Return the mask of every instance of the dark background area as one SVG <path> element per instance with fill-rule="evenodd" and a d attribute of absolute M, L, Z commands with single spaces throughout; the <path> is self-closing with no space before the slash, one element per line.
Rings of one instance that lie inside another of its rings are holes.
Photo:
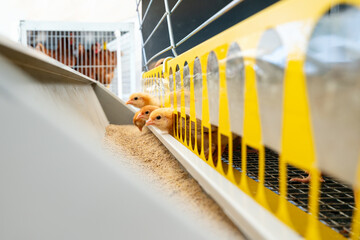
<path fill-rule="evenodd" d="M 175 44 L 185 37 L 200 25 L 232 1 L 230 0 L 183 0 L 180 4 L 170 16 L 173 30 Z M 175 49 L 178 55 L 186 51 L 210 38 L 247 18 L 269 6 L 279 1 L 277 0 L 245 0 L 200 31 Z M 167 19 L 165 18 L 148 42 L 145 47 L 147 60 L 157 53 L 171 45 L 169 36 Z M 153 30 L 165 12 L 165 5 L 163 0 L 153 0 L 142 27 L 143 40 L 146 41 Z M 149 65 L 154 64 L 158 59 L 166 57 L 173 56 L 172 50 L 169 50 L 156 58 Z M 142 18 L 147 8 L 150 0 L 142 0 Z M 170 11 L 178 0 L 168 0 Z"/>

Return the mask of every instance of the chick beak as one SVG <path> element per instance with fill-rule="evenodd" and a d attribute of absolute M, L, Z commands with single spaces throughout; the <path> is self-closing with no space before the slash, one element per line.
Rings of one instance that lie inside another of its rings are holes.
<path fill-rule="evenodd" d="M 145 126 L 153 125 L 156 123 L 150 119 L 148 121 L 147 119 Z"/>
<path fill-rule="evenodd" d="M 131 99 L 127 101 L 126 104 L 132 104 L 133 103 Z"/>
<path fill-rule="evenodd" d="M 136 118 L 137 120 L 142 118 L 143 115 L 140 113 Z"/>

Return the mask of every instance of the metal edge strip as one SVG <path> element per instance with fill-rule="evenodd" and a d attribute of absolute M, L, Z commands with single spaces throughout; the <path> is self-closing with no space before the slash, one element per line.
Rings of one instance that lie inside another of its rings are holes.
<path fill-rule="evenodd" d="M 226 179 L 174 138 L 170 134 L 165 134 L 151 126 L 149 128 L 154 134 L 178 160 L 183 166 L 198 182 L 204 189 L 221 207 L 227 215 L 248 238 L 255 239 L 271 239 L 275 240 L 282 239 L 303 239 L 300 235 L 281 222 L 281 221 L 261 206 L 254 200 Z"/>

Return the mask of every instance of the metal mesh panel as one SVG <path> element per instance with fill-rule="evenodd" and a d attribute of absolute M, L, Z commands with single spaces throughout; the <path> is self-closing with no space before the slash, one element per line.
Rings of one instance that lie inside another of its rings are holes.
<path fill-rule="evenodd" d="M 133 25 L 129 23 L 119 24 L 97 24 L 63 23 L 21 21 L 21 42 L 37 50 L 83 74 L 105 85 L 113 92 L 117 95 L 125 98 L 135 91 L 135 70 L 132 66 L 134 59 L 134 44 Z"/>
<path fill-rule="evenodd" d="M 107 49 L 107 45 L 116 39 L 114 32 L 82 31 L 27 31 L 28 39 L 28 45 L 40 51 L 66 65 L 104 84 L 110 84 L 114 77 L 114 72 L 117 61 L 116 51 L 111 51 Z"/>
<path fill-rule="evenodd" d="M 176 56 L 181 53 L 239 22 L 269 6 L 277 2 L 279 0 L 270 0 L 266 1 L 258 0 L 247 1 L 241 0 L 226 0 L 218 1 L 200 0 L 196 1 L 168 0 L 161 1 L 145 0 L 136 0 L 137 6 L 138 17 L 142 38 L 142 50 L 144 71 L 153 68 L 154 64 L 158 59 L 170 56 Z M 140 2 L 142 5 L 142 13 L 140 13 Z M 203 12 L 205 5 L 208 8 Z"/>
<path fill-rule="evenodd" d="M 352 216 L 355 207 L 353 191 L 352 188 L 328 176 L 323 175 L 325 182 L 322 183 L 319 203 L 320 207 L 319 214 L 319 220 L 341 234 L 346 237 L 350 236 Z M 279 195 L 279 154 L 269 148 L 265 148 L 265 187 Z M 294 182 L 288 184 L 288 201 L 307 213 L 309 212 L 308 206 L 309 200 L 309 185 L 307 184 Z M 258 160 L 259 156 L 257 150 L 249 147 L 247 147 L 247 176 L 252 179 L 258 182 Z M 233 161 L 233 168 L 242 173 L 241 147 L 241 145 L 234 150 Z M 288 174 L 288 180 L 294 177 L 305 176 L 308 175 L 303 171 L 288 164 L 287 170 Z M 222 161 L 228 164 L 228 150 L 226 149 L 222 157 Z"/>

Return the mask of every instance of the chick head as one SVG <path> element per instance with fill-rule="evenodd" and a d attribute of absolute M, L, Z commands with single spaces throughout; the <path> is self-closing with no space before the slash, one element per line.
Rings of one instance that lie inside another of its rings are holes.
<path fill-rule="evenodd" d="M 141 108 L 148 104 L 150 97 L 148 94 L 144 93 L 133 93 L 135 94 L 131 94 L 128 101 L 127 100 L 126 104 L 130 104 L 134 106 L 134 107 Z"/>
<path fill-rule="evenodd" d="M 152 125 L 156 127 L 160 130 L 162 131 L 166 131 L 170 132 L 171 128 L 172 130 L 173 119 L 172 115 L 173 110 L 169 108 L 160 108 L 155 110 L 150 114 L 149 118 L 146 123 L 146 126 Z"/>
<path fill-rule="evenodd" d="M 148 120 L 151 113 L 155 110 L 159 108 L 159 107 L 152 105 L 148 105 L 143 107 L 142 107 L 139 112 L 141 112 L 137 115 L 137 119 L 141 119 Z"/>

